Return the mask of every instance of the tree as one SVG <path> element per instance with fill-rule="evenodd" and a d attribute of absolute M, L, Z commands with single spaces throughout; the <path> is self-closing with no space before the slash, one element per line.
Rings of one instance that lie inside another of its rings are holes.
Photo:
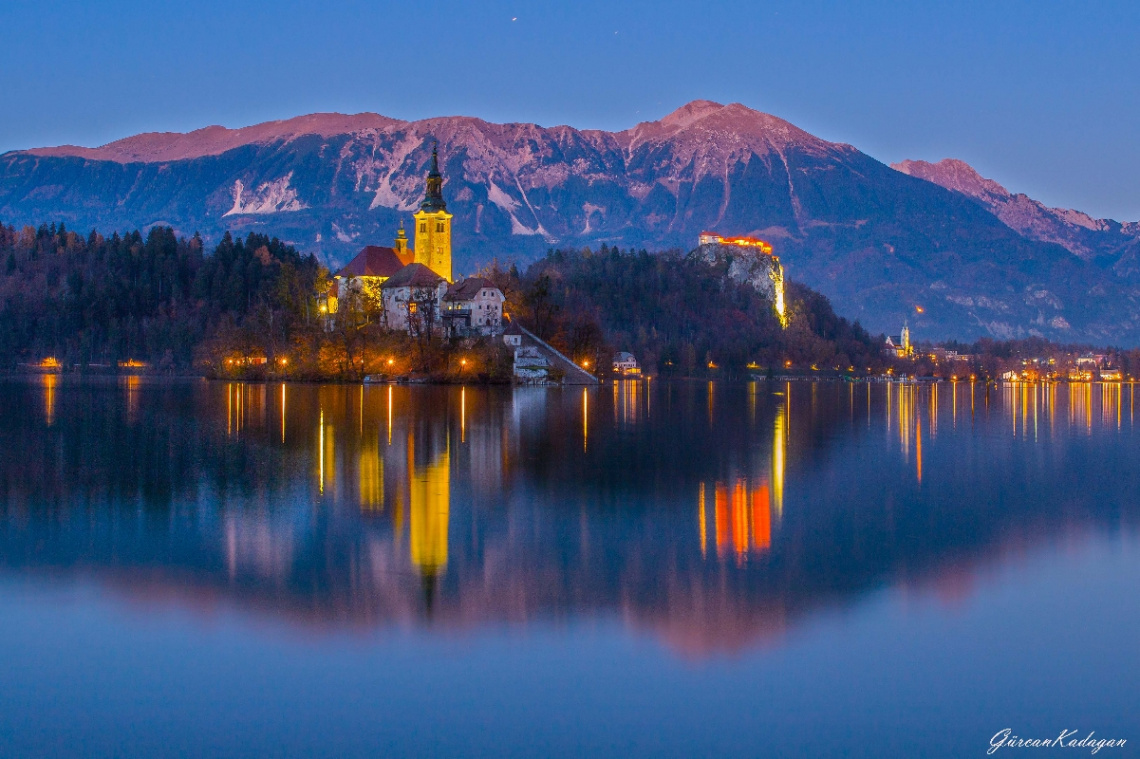
<path fill-rule="evenodd" d="M 418 348 L 421 369 L 430 370 L 429 358 L 438 319 L 439 321 L 438 306 L 439 290 L 435 287 L 412 287 L 410 291 L 409 298 L 402 306 L 405 310 L 409 333 L 414 339 Z"/>

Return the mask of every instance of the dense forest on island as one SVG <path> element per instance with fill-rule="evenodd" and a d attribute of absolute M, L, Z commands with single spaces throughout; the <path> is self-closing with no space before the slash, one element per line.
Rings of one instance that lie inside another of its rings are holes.
<path fill-rule="evenodd" d="M 137 231 L 106 237 L 94 231 L 82 236 L 60 224 L 20 230 L 0 225 L 0 362 L 7 365 L 54 357 L 66 366 L 114 363 L 140 359 L 171 370 L 192 367 L 198 347 L 209 337 L 241 324 L 258 331 L 269 350 L 275 344 L 283 345 L 306 318 L 321 269 L 314 257 L 301 255 L 280 241 L 256 234 L 235 241 L 228 233 L 208 255 L 199 236 L 180 240 L 169 227 L 155 227 L 144 236 Z"/>
<path fill-rule="evenodd" d="M 578 361 L 606 359 L 615 350 L 631 351 L 650 371 L 687 376 L 781 370 L 787 365 L 843 372 L 882 368 L 880 342 L 859 326 L 836 315 L 826 297 L 800 284 L 790 283 L 787 289 L 787 329 L 781 326 L 770 299 L 748 284 L 729 278 L 726 263 L 710 264 L 698 257 L 676 250 L 657 253 L 603 247 L 598 250 L 552 251 L 521 274 L 513 268 L 505 272 L 495 265 L 484 272 L 507 294 L 507 311 L 514 310 L 530 328 Z"/>
<path fill-rule="evenodd" d="M 198 236 L 179 238 L 169 227 L 155 227 L 146 233 L 80 234 L 61 224 L 19 229 L 0 225 L 0 365 L 10 370 L 52 357 L 66 368 L 91 369 L 135 361 L 154 371 L 358 379 L 367 373 L 445 373 L 454 368 L 457 349 L 479 369 L 479 376 L 504 378 L 504 352 L 491 345 L 451 344 L 429 334 L 426 340 L 388 333 L 374 315 L 347 311 L 328 321 L 320 314 L 318 293 L 327 286 L 329 273 L 317 260 L 276 239 L 254 234 L 238 240 L 227 235 L 209 251 Z M 883 368 L 878 338 L 835 314 L 826 298 L 802 285 L 788 284 L 788 328 L 782 328 L 767 297 L 747 284 L 731 279 L 723 268 L 678 251 L 654 253 L 603 247 L 599 250 L 553 251 L 523 271 L 495 263 L 483 270 L 507 295 L 505 312 L 578 361 L 604 368 L 615 351 L 631 350 L 649 371 L 676 376 L 727 376 L 792 368 L 861 373 Z M 249 356 L 261 356 L 260 368 L 250 367 Z"/>

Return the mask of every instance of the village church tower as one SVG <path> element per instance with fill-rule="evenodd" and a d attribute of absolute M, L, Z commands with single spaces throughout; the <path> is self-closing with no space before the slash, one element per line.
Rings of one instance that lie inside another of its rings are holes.
<path fill-rule="evenodd" d="M 414 262 L 423 264 L 448 281 L 452 283 L 451 224 L 452 214 L 448 213 L 442 195 L 442 178 L 438 165 L 437 149 L 433 148 L 429 173 L 426 180 L 426 193 L 419 210 L 414 214 L 415 223 Z"/>

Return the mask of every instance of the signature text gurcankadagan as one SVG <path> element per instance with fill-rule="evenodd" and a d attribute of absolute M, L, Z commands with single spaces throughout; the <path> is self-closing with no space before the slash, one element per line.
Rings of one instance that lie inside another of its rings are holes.
<path fill-rule="evenodd" d="M 1103 748 L 1118 748 L 1125 746 L 1126 740 L 1122 738 L 1106 739 L 1095 737 L 1095 731 L 1082 738 L 1076 737 L 1077 730 L 1062 730 L 1057 738 L 1023 738 L 1013 734 L 1011 728 L 1005 728 L 997 733 L 991 738 L 990 747 L 986 754 L 993 755 L 1001 748 L 1082 748 L 1090 750 L 1092 754 L 1096 754 Z"/>

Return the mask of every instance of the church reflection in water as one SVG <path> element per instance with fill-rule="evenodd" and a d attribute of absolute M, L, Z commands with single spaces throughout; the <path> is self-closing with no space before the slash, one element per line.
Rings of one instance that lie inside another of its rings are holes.
<path fill-rule="evenodd" d="M 1081 529 L 1116 529 L 1135 514 L 1133 399 L 1132 385 L 996 386 L 962 382 L 939 386 L 750 382 L 622 382 L 594 389 L 281 385 L 158 381 L 130 377 L 108 385 L 52 376 L 0 385 L 0 443 L 9 454 L 0 465 L 0 554 L 10 571 L 93 577 L 124 593 L 220 603 L 297 625 L 378 627 L 411 623 L 438 630 L 567 618 L 616 617 L 689 653 L 734 650 L 780 637 L 814 610 L 851 602 L 887 582 L 917 587 L 969 587 L 960 577 L 988 567 L 1029 538 Z M 1096 446 L 1096 455 L 1072 459 L 1033 453 L 1071 439 Z M 1029 475 L 1048 486 L 1049 498 L 1037 497 L 1020 485 Z"/>

